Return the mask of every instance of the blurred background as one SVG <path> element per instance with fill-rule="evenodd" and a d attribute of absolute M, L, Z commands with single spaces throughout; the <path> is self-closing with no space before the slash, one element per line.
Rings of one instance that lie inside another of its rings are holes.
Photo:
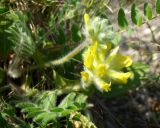
<path fill-rule="evenodd" d="M 98 128 L 160 128 L 160 23 L 160 0 L 1 0 L 0 3 L 0 109 L 2 114 L 0 116 L 0 122 L 8 122 L 8 125 L 0 127 L 5 128 L 15 127 L 18 128 L 40 128 L 41 126 L 32 119 L 27 117 L 25 112 L 29 112 L 29 108 L 21 112 L 20 107 L 16 107 L 17 102 L 26 102 L 34 99 L 35 95 L 41 92 L 46 91 L 58 90 L 58 97 L 55 104 L 59 104 L 66 95 L 71 92 L 77 92 L 88 96 L 88 101 L 84 100 L 85 103 L 91 103 L 92 107 L 79 106 L 76 110 L 81 112 L 95 124 Z M 133 76 L 126 85 L 113 84 L 110 92 L 103 93 L 92 87 L 87 90 L 80 90 L 78 85 L 80 85 L 81 79 L 80 73 L 83 69 L 83 62 L 81 55 L 83 50 L 65 63 L 58 66 L 45 66 L 47 61 L 48 62 L 64 56 L 83 42 L 86 38 L 83 33 L 84 25 L 83 16 L 86 12 L 92 17 L 98 16 L 108 20 L 108 32 L 110 36 L 108 40 L 112 42 L 114 46 L 120 46 L 120 53 L 131 56 L 134 62 L 132 66 L 126 70 L 133 72 Z M 68 128 L 81 128 L 78 124 L 74 122 L 71 117 L 61 117 L 57 119 L 61 124 L 56 123 L 55 128 L 67 127 Z M 55 127 L 52 125 L 47 124 L 46 128 Z M 83 125 L 82 120 L 81 125 L 85 128 L 89 128 L 89 126 Z M 71 119 L 72 126 L 68 125 Z M 84 122 L 88 121 L 85 117 Z"/>

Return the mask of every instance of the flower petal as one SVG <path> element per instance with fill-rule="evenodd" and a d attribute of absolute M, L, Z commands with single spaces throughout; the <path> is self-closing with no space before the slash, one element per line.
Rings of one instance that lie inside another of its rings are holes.
<path fill-rule="evenodd" d="M 105 92 L 111 91 L 111 87 L 110 89 L 111 85 L 111 81 L 110 83 L 106 83 L 102 84 L 100 88 L 105 91 L 107 91 Z"/>
<path fill-rule="evenodd" d="M 108 64 L 113 60 L 117 53 L 119 49 L 119 46 L 115 47 L 117 48 L 114 48 L 107 58 L 106 61 L 107 65 Z"/>
<path fill-rule="evenodd" d="M 85 81 L 89 80 L 89 74 L 87 72 L 83 71 L 81 72 L 82 80 Z"/>
<path fill-rule="evenodd" d="M 93 57 L 91 53 L 89 52 L 91 51 L 86 51 L 83 56 L 84 56 L 84 66 L 89 69 L 92 69 L 93 63 Z"/>
<path fill-rule="evenodd" d="M 125 67 L 128 67 L 132 65 L 132 60 L 129 56 L 125 56 L 120 54 L 116 54 L 114 57 L 114 60 L 113 58 L 109 65 L 110 67 L 111 68 L 117 70 L 119 70 Z"/>
<path fill-rule="evenodd" d="M 96 68 L 96 74 L 100 77 L 104 77 L 107 72 L 107 68 L 106 68 L 105 64 L 99 64 Z"/>
<path fill-rule="evenodd" d="M 84 21 L 87 27 L 88 27 L 90 20 L 89 16 L 86 12 L 84 15 Z"/>
<path fill-rule="evenodd" d="M 112 43 L 110 42 L 105 43 L 107 44 L 99 44 L 98 54 L 98 58 L 99 58 L 101 62 L 105 62 L 104 61 L 106 57 L 107 52 L 111 49 L 112 45 Z"/>
<path fill-rule="evenodd" d="M 116 82 L 124 84 L 128 83 L 127 82 L 128 78 L 130 78 L 132 74 L 131 72 L 123 73 L 124 72 L 119 72 L 112 70 L 110 70 L 109 73 L 109 77 Z"/>
<path fill-rule="evenodd" d="M 84 66 L 89 69 L 92 69 L 93 67 L 93 62 L 97 55 L 96 56 L 97 52 L 96 53 L 97 49 L 97 42 L 93 43 L 85 52 L 84 50 L 83 56 L 84 62 Z"/>
<path fill-rule="evenodd" d="M 88 14 L 86 12 L 84 15 L 84 21 L 87 29 L 90 34 L 93 32 L 93 28 L 91 26 L 90 22 L 90 18 Z"/>
<path fill-rule="evenodd" d="M 101 79 L 99 78 L 95 78 L 94 81 L 98 89 L 102 91 L 106 91 L 107 92 L 111 90 L 111 87 L 110 89 L 111 85 L 111 82 L 107 83 Z"/>

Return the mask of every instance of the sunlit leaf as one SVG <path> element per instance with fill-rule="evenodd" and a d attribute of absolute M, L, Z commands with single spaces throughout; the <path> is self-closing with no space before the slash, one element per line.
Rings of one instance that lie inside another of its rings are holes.
<path fill-rule="evenodd" d="M 67 107 L 72 105 L 75 97 L 77 95 L 75 93 L 71 93 L 67 95 L 58 106 L 58 107 L 63 108 L 67 108 Z"/>
<path fill-rule="evenodd" d="M 147 3 L 145 3 L 144 6 L 144 15 L 149 19 L 147 20 L 151 20 L 152 19 L 152 15 L 153 15 L 151 6 Z"/>

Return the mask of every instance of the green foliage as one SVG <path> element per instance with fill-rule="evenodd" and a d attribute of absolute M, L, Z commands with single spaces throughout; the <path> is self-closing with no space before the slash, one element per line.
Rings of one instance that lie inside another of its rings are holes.
<path fill-rule="evenodd" d="M 0 7 L 0 13 L 1 15 L 7 11 L 8 11 L 6 8 L 2 7 Z"/>
<path fill-rule="evenodd" d="M 134 24 L 140 26 L 143 24 L 143 18 L 148 20 L 152 20 L 153 16 L 153 13 L 151 4 L 148 2 L 146 2 L 144 3 L 143 12 L 139 9 L 138 8 L 135 3 L 132 4 L 131 9 L 131 19 Z M 126 18 L 125 13 L 123 8 L 120 8 L 118 14 L 118 25 L 122 28 L 126 28 L 128 25 L 127 19 Z M 160 4 L 160 1 L 158 0 L 157 0 L 156 5 L 156 11 L 159 15 L 159 11 L 158 11 L 160 7 L 159 8 Z M 144 12 L 144 17 L 143 15 Z"/>
<path fill-rule="evenodd" d="M 58 123 L 58 119 L 59 120 L 63 117 L 65 117 L 69 115 L 70 113 L 85 109 L 87 106 L 86 102 L 87 96 L 86 96 L 82 94 L 70 93 L 64 98 L 63 98 L 61 102 L 57 105 L 57 97 L 58 99 L 57 91 L 45 91 L 41 93 L 37 93 L 32 100 L 33 101 L 25 102 L 21 102 L 17 104 L 17 107 L 21 108 L 23 113 L 24 112 L 27 113 L 27 118 L 29 118 L 33 117 L 33 120 L 38 123 L 39 123 L 44 126 L 46 126 L 49 122 L 55 124 L 53 123 Z"/>
<path fill-rule="evenodd" d="M 11 26 L 12 22 L 13 21 L 9 19 L 7 14 L 6 14 L 8 10 L 6 7 L 1 7 L 0 5 L 0 46 L 1 44 L 0 51 L 0 56 L 3 56 L 5 58 L 7 57 L 8 53 L 11 49 L 13 44 L 12 43 L 8 38 L 8 36 L 10 36 L 5 30 L 9 28 Z"/>
<path fill-rule="evenodd" d="M 14 12 L 9 15 L 10 17 L 10 18 L 14 19 L 14 23 L 11 25 L 7 31 L 10 35 L 8 38 L 11 40 L 14 45 L 14 51 L 18 57 L 23 58 L 23 59 L 27 57 L 32 55 L 34 53 L 35 49 L 35 44 L 32 38 L 31 33 L 27 26 L 26 27 L 27 17 L 24 13 L 23 15 L 23 12 L 17 11 L 18 12 Z"/>
<path fill-rule="evenodd" d="M 76 42 L 80 41 L 81 39 L 81 35 L 78 27 L 75 23 L 75 26 L 74 23 L 71 29 L 72 35 L 72 40 Z"/>
<path fill-rule="evenodd" d="M 152 18 L 152 14 L 153 16 L 152 11 L 152 9 L 150 5 L 147 3 L 145 3 L 144 6 L 144 14 L 148 19 L 149 20 L 153 19 Z"/>
<path fill-rule="evenodd" d="M 156 11 L 159 15 L 160 13 L 160 0 L 157 0 L 156 3 Z"/>
<path fill-rule="evenodd" d="M 120 8 L 119 12 L 118 13 L 118 25 L 123 28 L 126 28 L 128 25 L 127 19 L 126 19 L 124 10 L 122 9 L 124 8 Z"/>
<path fill-rule="evenodd" d="M 140 13 L 135 4 L 133 4 L 131 8 L 131 18 L 133 23 L 139 26 L 141 26 L 143 21 L 142 22 L 142 17 Z"/>
<path fill-rule="evenodd" d="M 22 120 L 20 120 L 22 119 L 16 116 L 16 112 L 15 107 L 14 107 L 11 105 L 5 102 L 4 103 L 4 99 L 0 99 L 0 111 L 1 109 L 0 118 L 0 126 L 3 126 L 3 128 L 14 128 L 12 127 L 19 128 L 33 128 L 31 124 L 28 124 Z"/>

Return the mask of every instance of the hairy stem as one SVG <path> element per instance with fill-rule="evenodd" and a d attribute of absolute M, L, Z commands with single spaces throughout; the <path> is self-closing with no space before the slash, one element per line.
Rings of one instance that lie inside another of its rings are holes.
<path fill-rule="evenodd" d="M 38 65 L 29 67 L 30 68 L 23 69 L 22 72 L 33 70 L 39 68 L 43 68 L 47 67 L 60 65 L 66 62 L 71 59 L 71 58 L 77 54 L 87 46 L 87 42 L 85 40 L 84 42 L 80 44 L 74 49 L 66 55 L 63 57 L 56 60 L 54 60 L 47 62 L 43 64 Z"/>

